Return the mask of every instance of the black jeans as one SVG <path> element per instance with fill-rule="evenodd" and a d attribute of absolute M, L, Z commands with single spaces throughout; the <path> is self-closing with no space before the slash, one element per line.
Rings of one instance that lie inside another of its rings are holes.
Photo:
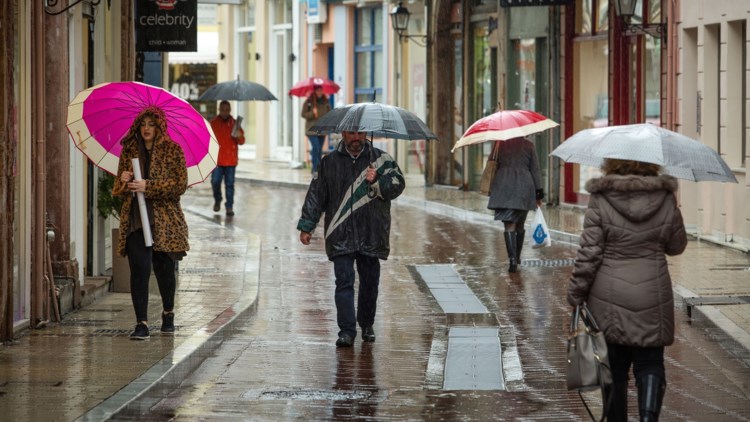
<path fill-rule="evenodd" d="M 167 253 L 152 251 L 152 247 L 146 247 L 142 230 L 138 230 L 130 234 L 126 241 L 126 251 L 128 258 L 131 275 L 130 279 L 131 297 L 135 312 L 137 321 L 148 321 L 149 280 L 152 267 L 157 280 L 164 311 L 170 311 L 174 310 L 174 302 L 176 287 L 176 279 L 175 275 L 176 263 Z"/>
<path fill-rule="evenodd" d="M 333 259 L 336 282 L 335 299 L 337 311 L 337 320 L 340 331 L 339 336 L 348 335 L 356 338 L 356 326 L 358 322 L 361 328 L 365 328 L 373 325 L 375 316 L 380 273 L 380 263 L 378 258 L 371 257 L 356 253 L 334 257 Z M 355 314 L 354 299 L 354 290 L 355 278 L 354 265 L 355 261 L 360 281 L 359 288 L 357 310 Z"/>
<path fill-rule="evenodd" d="M 653 347 L 649 348 L 611 344 L 608 343 L 608 356 L 614 383 L 627 383 L 629 370 L 632 363 L 634 376 L 637 379 L 642 376 L 653 374 L 666 382 L 664 363 L 664 347 Z"/>

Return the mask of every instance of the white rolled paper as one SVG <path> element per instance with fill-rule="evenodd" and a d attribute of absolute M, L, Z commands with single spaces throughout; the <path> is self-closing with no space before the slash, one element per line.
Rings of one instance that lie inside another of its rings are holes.
<path fill-rule="evenodd" d="M 150 247 L 153 245 L 153 241 L 147 211 L 145 199 L 143 192 L 137 192 L 137 197 L 143 230 L 144 239 L 146 247 Z M 134 177 L 134 180 L 138 181 L 142 180 L 142 177 L 138 158 L 133 158 L 132 161 Z"/>

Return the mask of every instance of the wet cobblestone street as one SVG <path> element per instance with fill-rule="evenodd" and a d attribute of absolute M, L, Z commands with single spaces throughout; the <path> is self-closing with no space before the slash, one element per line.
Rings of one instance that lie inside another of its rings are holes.
<path fill-rule="evenodd" d="M 576 249 L 560 242 L 544 249 L 524 248 L 522 272 L 507 276 L 502 230 L 489 224 L 466 222 L 425 212 L 415 207 L 394 203 L 390 259 L 383 263 L 374 343 L 362 343 L 358 336 L 352 349 L 337 349 L 334 344 L 337 330 L 333 300 L 333 266 L 325 257 L 321 226 L 309 247 L 300 245 L 295 228 L 305 191 L 243 182 L 237 185 L 235 216 L 232 220 L 211 212 L 210 186 L 196 186 L 183 201 L 187 211 L 204 214 L 225 227 L 234 226 L 257 234 L 263 239 L 259 290 L 256 312 L 238 326 L 229 340 L 174 392 L 136 419 L 188 421 L 199 420 L 580 420 L 588 419 L 576 393 L 565 391 L 565 344 L 569 310 L 564 294 Z M 677 309 L 676 345 L 667 348 L 667 375 L 669 383 L 661 420 L 688 421 L 750 420 L 750 369 L 706 335 L 706 331 L 688 322 L 685 313 Z M 448 330 L 458 326 L 494 326 L 499 328 L 507 390 L 442 390 Z M 454 264 L 457 272 L 490 313 L 486 314 L 445 314 L 414 270 L 415 265 Z M 634 421 L 637 414 L 635 389 L 631 387 L 629 413 Z M 669 262 L 674 268 L 687 256 Z"/>

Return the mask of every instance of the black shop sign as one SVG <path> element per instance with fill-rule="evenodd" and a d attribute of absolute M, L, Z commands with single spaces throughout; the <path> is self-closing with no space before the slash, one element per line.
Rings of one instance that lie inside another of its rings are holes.
<path fill-rule="evenodd" d="M 136 51 L 154 51 L 167 52 L 171 51 L 186 52 L 197 51 L 197 0 L 137 0 L 135 14 Z"/>

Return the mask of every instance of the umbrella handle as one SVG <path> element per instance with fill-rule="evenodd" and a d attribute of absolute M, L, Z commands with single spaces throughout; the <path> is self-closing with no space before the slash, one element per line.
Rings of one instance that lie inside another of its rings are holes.
<path fill-rule="evenodd" d="M 369 162 L 369 166 L 373 166 L 374 160 L 374 147 L 372 143 L 372 140 L 368 140 L 368 141 L 370 145 L 369 158 L 370 158 Z M 371 182 L 368 182 L 368 193 L 367 191 L 368 198 L 375 198 L 376 194 Z"/>

